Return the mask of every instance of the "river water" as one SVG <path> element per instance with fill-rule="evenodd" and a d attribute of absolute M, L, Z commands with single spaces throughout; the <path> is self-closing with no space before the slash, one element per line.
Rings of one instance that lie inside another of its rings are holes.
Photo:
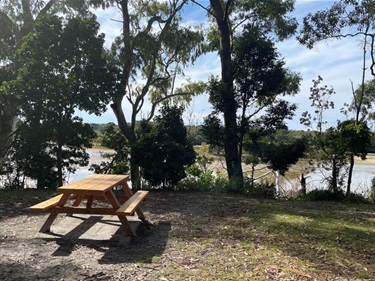
<path fill-rule="evenodd" d="M 375 177 L 375 162 L 370 162 L 370 164 L 358 164 L 354 166 L 352 183 L 351 187 L 352 192 L 362 194 L 368 197 L 372 179 Z M 308 192 L 314 189 L 324 189 L 328 184 L 324 181 L 325 175 L 329 175 L 329 171 L 325 171 L 322 169 L 316 169 L 315 171 L 307 175 L 307 181 L 306 179 L 307 187 L 307 192 Z M 67 176 L 67 182 L 72 182 L 89 176 L 94 172 L 89 170 L 89 166 L 86 167 L 79 167 L 76 173 Z M 281 186 L 283 190 L 297 190 L 300 188 L 299 179 L 287 179 L 283 178 L 285 179 L 281 179 Z M 90 165 L 94 163 L 96 164 L 100 163 L 103 159 L 100 152 L 110 152 L 110 150 L 87 149 L 90 155 Z M 28 187 L 33 187 L 31 183 Z M 1 181 L 0 184 L 1 187 Z"/>
<path fill-rule="evenodd" d="M 352 180 L 351 188 L 351 192 L 361 194 L 367 197 L 368 196 L 372 180 L 375 176 L 375 164 L 358 164 L 354 166 Z M 306 179 L 306 186 L 307 192 L 316 189 L 326 189 L 327 183 L 325 179 L 330 175 L 331 171 L 329 170 L 325 170 L 321 168 L 317 168 L 315 171 L 305 175 Z M 296 190 L 300 189 L 299 179 L 288 179 L 282 178 L 280 182 L 281 182 L 281 192 L 286 191 L 292 190 Z M 344 180 L 345 181 L 342 187 L 346 192 L 347 176 Z"/>

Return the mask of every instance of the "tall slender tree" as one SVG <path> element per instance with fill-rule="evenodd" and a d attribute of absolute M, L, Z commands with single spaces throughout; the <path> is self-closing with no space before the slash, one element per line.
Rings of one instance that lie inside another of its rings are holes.
<path fill-rule="evenodd" d="M 263 34 L 271 33 L 280 39 L 284 39 L 295 32 L 297 24 L 296 20 L 287 16 L 288 12 L 292 11 L 294 6 L 294 0 L 280 1 L 282 0 L 260 1 L 210 0 L 208 7 L 204 1 L 193 0 L 194 3 L 206 10 L 211 20 L 213 20 L 208 38 L 210 39 L 210 46 L 212 51 L 218 51 L 221 63 L 221 75 L 217 90 L 220 94 L 223 106 L 219 110 L 223 113 L 224 119 L 224 133 L 225 143 L 224 147 L 227 170 L 230 179 L 242 181 L 243 177 L 241 163 L 241 157 L 238 146 L 239 140 L 237 122 L 237 113 L 238 105 L 235 98 L 233 64 L 233 43 L 237 33 L 240 33 L 244 25 L 250 25 L 259 30 Z"/>

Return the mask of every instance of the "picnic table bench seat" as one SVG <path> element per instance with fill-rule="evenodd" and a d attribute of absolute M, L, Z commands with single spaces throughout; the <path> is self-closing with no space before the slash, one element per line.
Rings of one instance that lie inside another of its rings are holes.
<path fill-rule="evenodd" d="M 140 203 L 141 203 L 148 193 L 148 191 L 143 190 L 139 190 L 131 196 L 117 211 L 116 213 L 118 214 L 133 215 L 136 210 L 136 209 Z"/>
<path fill-rule="evenodd" d="M 61 194 L 56 196 L 41 202 L 28 208 L 28 210 L 33 211 L 46 211 L 51 208 L 57 205 L 57 204 L 63 195 Z"/>

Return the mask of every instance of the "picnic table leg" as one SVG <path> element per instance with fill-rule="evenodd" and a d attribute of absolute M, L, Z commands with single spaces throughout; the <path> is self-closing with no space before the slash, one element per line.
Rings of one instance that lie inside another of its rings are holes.
<path fill-rule="evenodd" d="M 94 199 L 94 196 L 89 196 L 87 200 L 86 207 L 87 208 L 92 208 L 93 203 Z"/>
<path fill-rule="evenodd" d="M 58 214 L 57 212 L 51 212 L 47 219 L 39 231 L 39 232 L 46 233 L 50 232 L 50 228 L 56 218 Z"/>
<path fill-rule="evenodd" d="M 121 223 L 125 229 L 126 233 L 130 236 L 135 237 L 136 235 L 132 228 L 131 227 L 129 222 L 125 215 L 117 215 Z M 111 204 L 114 209 L 116 209 L 120 208 L 120 204 L 119 203 L 112 191 L 113 190 L 108 190 L 105 195 Z"/>
<path fill-rule="evenodd" d="M 130 198 L 133 194 L 128 185 L 126 181 L 127 180 L 125 180 L 121 182 L 121 184 L 122 188 L 128 198 Z M 147 220 L 146 219 L 145 216 L 139 206 L 137 206 L 135 210 L 139 219 L 143 221 Z"/>
<path fill-rule="evenodd" d="M 75 199 L 75 200 L 72 205 L 72 207 L 78 207 L 80 204 L 83 198 L 81 197 L 83 196 L 77 196 Z M 68 216 L 72 217 L 73 215 L 73 213 L 67 213 L 66 216 Z"/>
<path fill-rule="evenodd" d="M 59 206 L 63 206 L 69 198 L 70 196 L 70 194 L 63 194 L 56 206 L 56 207 L 52 208 L 52 210 L 50 214 L 45 222 L 41 228 L 39 232 L 45 233 L 50 232 L 50 228 L 56 218 L 58 214 L 59 213 L 53 210 L 53 209 L 57 207 Z"/>

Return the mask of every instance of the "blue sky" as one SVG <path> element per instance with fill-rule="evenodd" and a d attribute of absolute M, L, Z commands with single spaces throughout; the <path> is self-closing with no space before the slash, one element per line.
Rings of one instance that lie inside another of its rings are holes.
<path fill-rule="evenodd" d="M 289 98 L 290 101 L 296 103 L 298 107 L 295 118 L 288 123 L 290 129 L 307 129 L 298 122 L 303 111 L 310 110 L 309 90 L 312 85 L 312 80 L 322 75 L 324 85 L 332 86 L 335 90 L 336 94 L 333 99 L 335 103 L 335 109 L 325 113 L 329 125 L 335 125 L 337 120 L 346 118 L 339 112 L 343 104 L 351 102 L 352 94 L 352 82 L 355 87 L 360 84 L 362 73 L 362 47 L 360 39 L 354 38 L 348 38 L 341 40 L 330 40 L 319 43 L 311 50 L 299 44 L 294 36 L 286 41 L 277 44 L 278 50 L 285 61 L 288 68 L 293 71 L 301 74 L 302 78 L 300 93 L 293 97 Z M 192 80 L 201 80 L 206 81 L 210 75 L 220 75 L 220 63 L 218 55 L 212 53 L 199 58 L 195 65 L 184 71 Z M 186 124 L 199 124 L 212 110 L 207 94 L 194 98 L 190 107 L 186 110 L 184 119 Z M 121 26 L 112 20 L 120 18 L 116 9 L 97 12 L 98 19 L 101 24 L 101 31 L 106 34 L 106 39 L 109 46 L 113 39 L 119 34 Z M 311 0 L 307 1 L 297 0 L 294 11 L 291 15 L 296 17 L 300 22 L 307 13 L 323 9 L 331 6 L 334 1 L 317 1 Z M 184 21 L 195 24 L 206 20 L 205 13 L 201 8 L 189 6 L 184 9 Z M 113 111 L 109 110 L 101 116 L 91 116 L 85 113 L 79 113 L 79 116 L 83 117 L 85 122 L 94 123 L 103 123 L 112 122 L 117 123 Z M 140 116 L 146 116 L 147 108 Z M 127 108 L 124 104 L 124 111 L 127 112 Z M 370 80 L 370 74 L 366 77 Z"/>

